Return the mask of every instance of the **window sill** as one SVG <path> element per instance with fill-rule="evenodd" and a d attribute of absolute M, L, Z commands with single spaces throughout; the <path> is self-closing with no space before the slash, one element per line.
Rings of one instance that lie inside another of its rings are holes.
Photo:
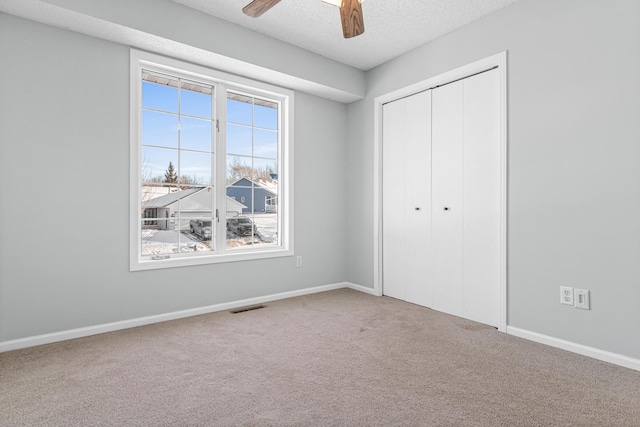
<path fill-rule="evenodd" d="M 230 253 L 210 255 L 206 255 L 194 257 L 179 257 L 155 260 L 149 259 L 131 260 L 130 267 L 130 271 L 140 271 L 189 266 L 213 264 L 263 259 L 294 256 L 293 251 L 288 249 L 273 249 L 262 251 L 244 251 L 241 253 Z"/>

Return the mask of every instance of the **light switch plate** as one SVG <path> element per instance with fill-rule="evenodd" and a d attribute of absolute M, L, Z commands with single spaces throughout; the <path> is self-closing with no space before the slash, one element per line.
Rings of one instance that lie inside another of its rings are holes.
<path fill-rule="evenodd" d="M 586 290 L 578 289 L 574 289 L 574 306 L 581 309 L 590 310 L 590 291 Z"/>

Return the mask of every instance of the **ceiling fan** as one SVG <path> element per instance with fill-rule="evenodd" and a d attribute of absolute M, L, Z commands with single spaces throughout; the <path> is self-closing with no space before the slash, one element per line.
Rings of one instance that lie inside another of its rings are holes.
<path fill-rule="evenodd" d="M 352 38 L 364 33 L 364 27 L 361 3 L 364 0 L 321 0 L 323 1 L 338 6 L 340 9 L 343 33 L 344 38 Z M 282 0 L 254 0 L 242 9 L 247 16 L 258 18 Z"/>

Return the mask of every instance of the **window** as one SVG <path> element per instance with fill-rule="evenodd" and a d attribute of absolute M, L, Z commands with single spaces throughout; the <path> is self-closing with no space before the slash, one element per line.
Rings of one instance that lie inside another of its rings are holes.
<path fill-rule="evenodd" d="M 292 124 L 289 116 L 293 106 L 293 93 L 286 90 L 155 55 L 131 50 L 131 270 L 138 270 L 292 255 L 293 223 L 290 195 L 292 191 L 292 168 L 290 163 Z"/>

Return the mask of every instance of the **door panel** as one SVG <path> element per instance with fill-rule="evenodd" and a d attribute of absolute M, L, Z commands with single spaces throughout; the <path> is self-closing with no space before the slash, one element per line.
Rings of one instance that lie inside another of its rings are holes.
<path fill-rule="evenodd" d="M 463 161 L 462 163 L 464 130 L 463 123 L 463 81 L 458 81 L 433 90 L 432 135 L 432 265 L 428 291 L 428 297 L 431 308 L 455 315 L 462 315 L 462 302 L 463 256 L 462 252 L 463 232 L 462 224 L 463 206 Z"/>
<path fill-rule="evenodd" d="M 427 91 L 383 105 L 383 289 L 383 294 L 417 304 L 426 305 L 428 248 L 430 237 L 430 183 L 431 93 Z"/>
<path fill-rule="evenodd" d="M 406 269 L 405 262 L 406 256 L 405 243 L 406 239 L 405 216 L 406 212 L 405 179 L 405 125 L 404 118 L 406 103 L 402 100 L 383 105 L 383 146 L 382 150 L 383 166 L 383 212 L 382 216 L 383 232 L 383 293 L 394 298 L 405 300 L 405 275 Z"/>
<path fill-rule="evenodd" d="M 406 253 L 405 262 L 407 266 L 406 291 L 406 301 L 427 306 L 427 273 L 429 269 L 429 249 L 431 237 L 431 212 L 430 207 L 431 175 L 430 171 L 431 159 L 431 90 L 411 96 L 405 99 L 406 105 L 405 115 L 406 125 L 405 163 L 406 189 Z"/>
<path fill-rule="evenodd" d="M 463 253 L 463 313 L 466 318 L 497 327 L 499 323 L 500 297 L 501 180 L 501 159 L 499 125 L 500 106 L 499 101 L 499 73 L 495 69 L 464 80 L 464 202 L 463 227 L 465 231 Z"/>

